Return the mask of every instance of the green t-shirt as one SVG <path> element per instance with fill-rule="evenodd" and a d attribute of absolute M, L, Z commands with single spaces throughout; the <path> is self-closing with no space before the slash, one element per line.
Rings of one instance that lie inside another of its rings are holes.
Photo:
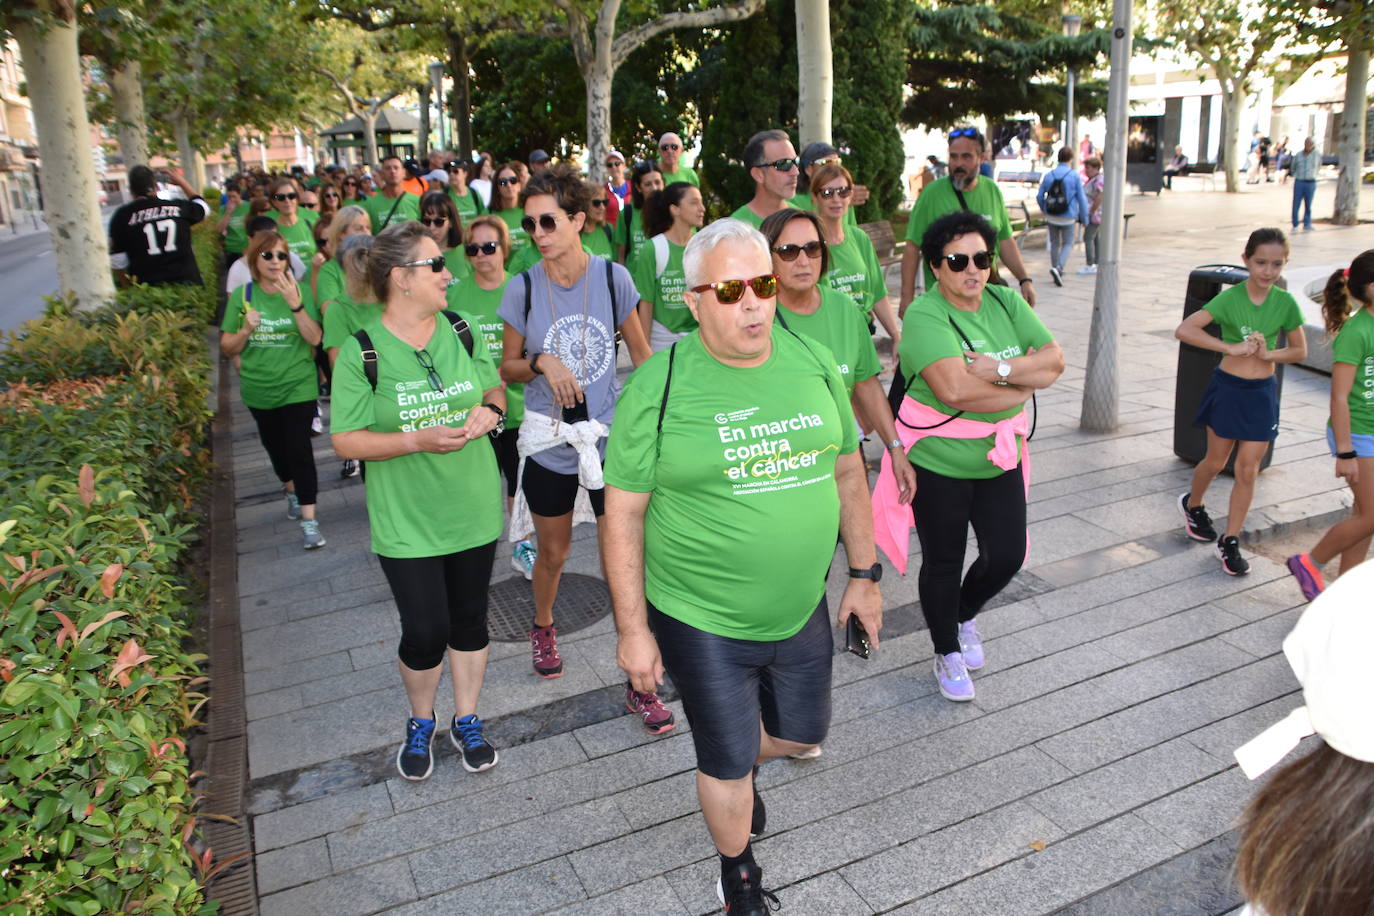
<path fill-rule="evenodd" d="M 519 207 L 515 207 L 495 212 L 506 224 L 510 233 L 511 251 L 507 263 L 507 269 L 508 273 L 520 272 L 513 269 L 518 254 L 527 249 L 533 249 L 536 256 L 538 252 L 529 236 L 520 224 L 525 215 L 523 209 Z"/>
<path fill-rule="evenodd" d="M 466 193 L 460 195 L 450 190 L 449 197 L 454 203 L 463 225 L 468 225 L 470 221 L 487 211 L 480 196 L 474 188 L 468 187 Z"/>
<path fill-rule="evenodd" d="M 461 243 L 444 252 L 445 264 L 452 277 L 449 288 L 472 275 L 473 269 L 470 261 L 465 254 L 464 245 Z"/>
<path fill-rule="evenodd" d="M 741 220 L 751 225 L 756 228 L 761 228 L 763 219 L 753 212 L 746 203 L 730 214 L 730 218 Z"/>
<path fill-rule="evenodd" d="M 1041 348 L 1054 339 L 1032 309 L 1018 294 L 1004 288 L 986 287 L 978 312 L 967 312 L 950 305 L 935 287 L 913 300 L 904 317 L 898 356 L 909 381 L 908 394 L 915 400 L 951 416 L 958 411 L 937 399 L 921 372 L 937 360 L 961 356 L 966 348 L 1002 360 L 1024 355 L 1029 347 Z M 984 479 L 1000 475 L 1004 471 L 989 461 L 986 454 L 994 445 L 994 436 L 978 439 L 959 439 L 928 435 L 910 449 L 909 458 L 916 464 L 942 475 L 966 479 Z M 1015 415 L 1024 408 L 1020 406 L 989 414 L 965 410 L 961 419 L 995 422 Z"/>
<path fill-rule="evenodd" d="M 1351 431 L 1357 434 L 1374 435 L 1374 315 L 1366 308 L 1362 308 L 1346 321 L 1332 343 L 1333 362 L 1347 363 L 1355 366 L 1355 378 L 1347 401 L 1351 417 Z"/>
<path fill-rule="evenodd" d="M 330 304 L 341 300 L 352 302 L 351 298 L 348 294 L 346 280 L 343 270 L 337 259 L 331 259 L 317 269 L 315 281 L 315 300 L 321 307 L 322 314 L 327 318 Z"/>
<path fill-rule="evenodd" d="M 318 210 L 305 207 L 298 207 L 297 213 L 298 219 L 307 223 L 312 229 L 317 224 L 320 217 Z"/>
<path fill-rule="evenodd" d="M 318 382 L 312 347 L 300 334 L 290 308 L 281 294 L 264 292 L 257 284 L 247 284 L 236 289 L 230 296 L 221 328 L 224 333 L 237 333 L 243 325 L 243 316 L 250 307 L 258 311 L 261 319 L 258 329 L 251 334 L 241 355 L 240 366 L 240 386 L 243 402 L 251 408 L 268 409 L 315 400 L 318 393 Z M 320 316 L 312 300 L 303 295 L 309 290 L 303 290 L 302 302 L 308 315 L 319 322 Z M 251 289 L 251 303 L 244 302 Z"/>
<path fill-rule="evenodd" d="M 802 191 L 788 201 L 788 205 L 793 208 L 809 212 L 817 212 L 809 191 Z M 854 212 L 854 207 L 850 206 L 845 212 L 843 223 L 846 229 L 858 226 Z"/>
<path fill-rule="evenodd" d="M 366 199 L 361 205 L 368 213 L 370 219 L 372 235 L 376 235 L 389 225 L 409 220 L 418 220 L 420 216 L 420 197 L 404 191 L 399 199 L 387 197 L 379 191 Z"/>
<path fill-rule="evenodd" d="M 694 332 L 631 373 L 619 401 L 607 449 L 605 480 L 623 490 L 652 494 L 644 521 L 645 595 L 659 610 L 693 627 L 730 638 L 775 642 L 795 634 L 813 613 L 825 589 L 824 576 L 834 554 L 840 507 L 834 474 L 836 458 L 858 448 L 855 420 L 832 357 L 820 344 L 807 343 L 774 324 L 771 356 L 761 367 L 727 367 L 708 354 Z M 673 374 L 660 438 L 657 428 L 670 351 L 673 355 Z"/>
<path fill-rule="evenodd" d="M 324 313 L 323 328 L 323 345 L 326 349 L 341 348 L 346 340 L 359 330 L 377 320 L 383 311 L 383 306 L 379 303 L 356 303 L 345 296 L 334 301 Z"/>
<path fill-rule="evenodd" d="M 607 260 L 614 261 L 613 228 L 607 224 L 602 225 L 582 234 L 581 242 L 584 250 Z"/>
<path fill-rule="evenodd" d="M 446 293 L 448 308 L 459 313 L 473 316 L 477 319 L 492 362 L 498 369 L 502 361 L 505 322 L 496 314 L 509 279 L 509 275 L 500 286 L 491 290 L 482 289 L 471 277 L 449 286 Z M 507 405 L 506 428 L 511 429 L 518 427 L 523 420 L 524 410 L 523 383 L 506 383 Z"/>
<path fill-rule="evenodd" d="M 290 250 L 300 258 L 303 263 L 310 265 L 317 250 L 317 247 L 310 222 L 303 217 L 298 219 L 294 224 L 286 225 L 279 222 L 276 230 L 285 239 Z"/>
<path fill-rule="evenodd" d="M 679 164 L 679 169 L 675 172 L 670 173 L 665 171 L 661 172 L 662 177 L 665 187 L 675 182 L 686 182 L 698 187 L 700 187 L 700 180 L 698 174 L 691 168 Z"/>
<path fill-rule="evenodd" d="M 906 240 L 918 247 L 929 225 L 941 216 L 963 209 L 948 177 L 933 181 L 921 191 L 908 222 Z M 1002 193 L 991 178 L 979 177 L 973 189 L 962 192 L 969 209 L 985 217 L 993 227 L 999 242 L 1013 236 Z M 925 289 L 930 290 L 936 286 L 931 265 L 924 263 Z M 992 253 L 996 260 L 997 252 L 995 248 Z"/>
<path fill-rule="evenodd" d="M 686 283 L 682 260 L 685 248 L 671 242 L 664 236 L 655 236 L 632 256 L 629 270 L 642 300 L 653 303 L 653 319 L 675 334 L 690 331 L 697 327 L 697 322 L 683 299 Z M 668 254 L 663 272 L 659 275 L 657 241 L 660 237 L 667 246 Z"/>
<path fill-rule="evenodd" d="M 1292 294 L 1276 286 L 1271 287 L 1263 303 L 1257 306 L 1252 303 L 1243 282 L 1228 287 L 1207 303 L 1204 308 L 1220 326 L 1224 343 L 1240 343 L 1255 331 L 1263 332 L 1268 349 L 1276 349 L 1278 333 L 1303 326 L 1303 319 L 1300 308 Z"/>
<path fill-rule="evenodd" d="M 639 212 L 630 204 L 626 204 L 619 213 L 613 234 L 615 244 L 626 248 L 624 263 L 627 267 L 640 249 L 646 245 L 647 239 L 643 230 L 643 214 Z"/>
<path fill-rule="evenodd" d="M 240 254 L 246 250 L 248 237 L 245 220 L 250 211 L 250 203 L 245 201 L 232 211 L 226 230 L 224 247 L 227 252 Z"/>
<path fill-rule="evenodd" d="M 829 268 L 826 278 L 831 287 L 847 295 L 863 314 L 865 321 L 871 320 L 874 304 L 888 294 L 881 266 L 872 242 L 864 231 L 856 227 L 848 227 L 845 231 L 845 238 L 842 243 L 829 245 Z"/>
<path fill-rule="evenodd" d="M 796 314 L 779 303 L 777 313 L 790 329 L 824 345 L 834 356 L 847 391 L 851 395 L 856 384 L 879 375 L 880 365 L 873 339 L 862 316 L 844 294 L 821 285 L 821 306 L 809 315 Z"/>
<path fill-rule="evenodd" d="M 503 524 L 504 489 L 500 484 L 494 451 L 487 442 L 472 441 L 456 452 L 441 454 L 422 452 L 367 463 L 367 504 L 373 552 L 385 557 L 406 558 L 442 556 L 489 543 L 499 538 Z M 363 429 L 386 433 L 409 431 L 442 424 L 461 428 L 486 391 L 500 384 L 486 348 L 477 345 L 471 358 L 443 315 L 436 315 L 434 332 L 425 348 L 445 391 L 434 392 L 414 349 L 375 320 L 365 327 L 378 353 L 376 391 L 372 390 L 365 376 L 358 340 L 345 340 L 333 375 L 331 430 L 334 434 Z M 464 315 L 475 327 L 477 318 Z"/>

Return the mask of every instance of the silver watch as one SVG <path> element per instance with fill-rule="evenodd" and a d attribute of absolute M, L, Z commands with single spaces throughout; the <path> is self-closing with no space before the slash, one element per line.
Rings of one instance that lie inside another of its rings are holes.
<path fill-rule="evenodd" d="M 1005 360 L 999 360 L 997 366 L 997 373 L 1000 379 L 1007 380 L 1011 373 L 1012 369 L 1009 362 Z"/>
<path fill-rule="evenodd" d="M 905 446 L 899 438 L 886 443 L 886 449 L 905 450 Z"/>

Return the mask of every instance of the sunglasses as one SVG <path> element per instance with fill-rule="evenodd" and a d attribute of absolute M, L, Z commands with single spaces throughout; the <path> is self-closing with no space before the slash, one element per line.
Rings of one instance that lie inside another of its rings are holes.
<path fill-rule="evenodd" d="M 442 272 L 445 268 L 445 258 L 442 254 L 431 258 L 409 262 L 398 265 L 400 267 L 413 267 L 430 266 L 434 273 Z"/>
<path fill-rule="evenodd" d="M 612 160 L 604 163 L 604 166 L 609 169 L 618 167 L 624 164 L 621 160 Z"/>
<path fill-rule="evenodd" d="M 339 199 L 340 196 L 338 192 L 326 192 L 323 196 L 324 199 Z"/>
<path fill-rule="evenodd" d="M 962 253 L 943 255 L 942 260 L 956 273 L 965 271 L 970 261 L 970 256 Z M 971 259 L 976 269 L 981 270 L 988 270 L 993 262 L 991 252 L 984 250 L 973 254 Z"/>
<path fill-rule="evenodd" d="M 273 199 L 277 201 L 296 200 L 298 199 L 298 194 L 294 192 L 288 192 L 290 193 L 283 194 L 277 193 L 272 195 Z"/>
<path fill-rule="evenodd" d="M 964 138 L 975 138 L 980 134 L 976 128 L 968 127 L 966 128 L 961 128 L 951 131 L 948 135 L 949 139 Z"/>
<path fill-rule="evenodd" d="M 558 224 L 558 218 L 552 213 L 545 213 L 540 216 L 537 221 L 533 218 L 527 216 L 522 219 L 520 225 L 527 235 L 534 236 L 536 226 L 546 234 L 554 232 Z"/>
<path fill-rule="evenodd" d="M 836 188 L 826 188 L 819 191 L 820 196 L 825 199 L 830 199 L 837 196 L 843 199 L 848 199 L 852 193 L 852 187 L 847 185 Z"/>
<path fill-rule="evenodd" d="M 464 246 L 467 257 L 475 257 L 480 253 L 488 256 L 495 255 L 500 247 L 499 243 L 494 241 L 489 241 L 478 244 L 469 243 Z"/>
<path fill-rule="evenodd" d="M 427 227 L 443 227 L 448 221 L 446 217 L 441 217 L 429 218 L 427 217 L 420 220 L 423 225 Z"/>
<path fill-rule="evenodd" d="M 793 157 L 791 158 L 783 158 L 770 162 L 760 162 L 755 165 L 756 168 L 766 168 L 771 167 L 781 172 L 786 172 L 790 171 L 798 165 L 798 158 Z"/>
<path fill-rule="evenodd" d="M 718 301 L 724 304 L 732 304 L 741 300 L 747 287 L 752 289 L 756 297 L 763 299 L 773 297 L 776 292 L 777 278 L 775 274 L 770 273 L 745 280 L 730 280 L 694 287 L 690 290 L 695 293 L 702 293 L 708 290 L 713 290 Z"/>
<path fill-rule="evenodd" d="M 659 145 L 662 151 L 676 151 L 681 149 L 680 144 L 667 143 Z"/>
<path fill-rule="evenodd" d="M 833 164 L 840 164 L 842 160 L 838 155 L 815 160 L 812 164 L 816 166 L 823 166 Z"/>
<path fill-rule="evenodd" d="M 358 182 L 354 180 L 350 180 L 343 182 L 343 187 L 358 187 Z"/>
<path fill-rule="evenodd" d="M 608 201 L 605 199 L 594 199 L 590 201 L 590 202 L 593 207 L 601 208 L 606 206 Z"/>
<path fill-rule="evenodd" d="M 312 203 L 302 202 L 299 206 L 309 209 L 316 209 L 318 206 L 318 202 Z"/>
<path fill-rule="evenodd" d="M 260 253 L 261 259 L 265 261 L 279 260 L 284 262 L 289 260 L 289 253 L 280 251 L 265 251 Z"/>
<path fill-rule="evenodd" d="M 452 171 L 460 170 L 467 171 L 467 166 L 457 161 L 449 161 L 446 165 L 447 170 Z"/>
<path fill-rule="evenodd" d="M 428 382 L 434 391 L 440 393 L 444 392 L 444 386 L 436 371 L 432 358 L 426 349 L 415 350 L 416 358 L 422 368 L 426 370 Z"/>
<path fill-rule="evenodd" d="M 519 179 L 515 177 L 503 178 L 498 179 L 497 184 L 500 186 L 514 186 L 519 184 Z"/>
<path fill-rule="evenodd" d="M 822 243 L 818 240 L 813 240 L 803 245 L 787 244 L 772 248 L 773 252 L 777 254 L 780 259 L 786 262 L 795 261 L 801 253 L 805 253 L 809 259 L 814 260 L 818 259 L 823 249 Z"/>

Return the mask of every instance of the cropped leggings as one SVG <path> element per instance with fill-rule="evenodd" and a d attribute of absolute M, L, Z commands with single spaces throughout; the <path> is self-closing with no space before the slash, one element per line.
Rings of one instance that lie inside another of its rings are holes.
<path fill-rule="evenodd" d="M 389 584 L 400 615 L 402 632 L 397 655 L 407 668 L 418 671 L 433 669 L 441 663 L 447 649 L 466 652 L 483 650 L 489 643 L 487 623 L 488 588 L 496 547 L 494 542 L 442 556 L 415 558 L 394 558 L 379 556 L 380 564 Z"/>
<path fill-rule="evenodd" d="M 958 625 L 974 618 L 985 604 L 1008 584 L 1024 562 L 1026 547 L 1026 504 L 1021 467 L 988 479 L 952 478 L 915 465 L 917 488 L 912 510 L 923 556 L 918 579 L 918 594 L 936 653 L 944 655 L 959 651 Z M 978 540 L 979 556 L 960 580 L 970 524 Z"/>
<path fill-rule="evenodd" d="M 317 478 L 311 436 L 311 425 L 317 410 L 316 401 L 312 400 L 269 409 L 249 408 L 258 428 L 260 437 L 277 477 L 283 482 L 292 482 L 301 505 L 315 505 L 317 496 Z"/>

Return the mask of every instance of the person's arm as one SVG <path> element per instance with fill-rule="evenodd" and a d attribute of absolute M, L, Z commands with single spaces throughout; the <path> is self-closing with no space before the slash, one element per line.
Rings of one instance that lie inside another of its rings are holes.
<path fill-rule="evenodd" d="M 648 336 L 644 324 L 640 319 L 638 310 L 631 312 L 619 329 L 626 344 L 634 367 L 638 367 L 653 355 L 648 340 Z"/>
<path fill-rule="evenodd" d="M 1330 406 L 1330 420 L 1337 453 L 1354 451 L 1348 398 L 1353 387 L 1357 368 L 1351 363 L 1334 362 L 1332 368 Z M 1344 478 L 1351 484 L 1357 483 L 1359 462 L 1357 458 L 1345 459 L 1336 458 L 1335 476 Z"/>
<path fill-rule="evenodd" d="M 648 300 L 641 300 L 637 309 L 637 314 L 644 329 L 645 335 L 651 335 L 652 330 L 653 312 L 653 303 Z"/>
<path fill-rule="evenodd" d="M 856 450 L 837 457 L 835 468 L 835 479 L 840 501 L 840 534 L 850 568 L 868 569 L 877 562 L 873 531 L 872 511 L 866 471 L 860 451 Z M 864 578 L 849 578 L 838 608 L 837 624 L 843 628 L 852 614 L 857 614 L 873 648 L 878 649 L 883 615 L 882 597 L 878 582 Z"/>
<path fill-rule="evenodd" d="M 522 383 L 532 382 L 536 375 L 544 375 L 549 382 L 555 402 L 563 407 L 572 407 L 583 400 L 583 389 L 572 372 L 566 368 L 554 354 L 548 353 L 531 354 L 528 358 L 524 354 L 525 338 L 507 323 L 504 331 L 502 361 L 499 371 L 501 379 L 507 383 L 515 382 Z M 531 369 L 532 362 L 536 362 L 537 357 L 536 369 Z"/>
<path fill-rule="evenodd" d="M 293 276 L 286 285 L 282 294 L 290 309 L 300 336 L 312 347 L 318 345 L 323 337 L 323 330 L 320 324 L 303 304 L 299 285 Z"/>
<path fill-rule="evenodd" d="M 892 340 L 894 354 L 900 342 L 900 323 L 891 305 L 890 297 L 884 295 L 874 303 L 873 314 Z"/>
<path fill-rule="evenodd" d="M 505 389 L 499 385 L 484 391 L 480 403 L 472 407 L 464 424 L 460 429 L 469 441 L 475 441 L 485 436 L 494 429 L 499 421 L 503 419 L 507 404 Z M 496 412 L 483 405 L 490 404 L 500 409 L 502 413 L 498 416 Z"/>
<path fill-rule="evenodd" d="M 899 439 L 889 403 L 876 376 L 860 381 L 854 388 L 853 398 L 863 413 L 873 424 L 886 448 Z M 902 451 L 892 449 L 893 468 L 899 488 L 899 503 L 908 505 L 914 497 L 916 482 L 914 470 Z"/>
<path fill-rule="evenodd" d="M 1260 332 L 1255 332 L 1253 336 L 1255 343 L 1255 355 L 1263 360 L 1275 363 L 1297 363 L 1305 359 L 1307 355 L 1307 348 L 1305 334 L 1301 325 L 1288 331 L 1288 340 L 1284 347 L 1271 350 L 1267 349 L 1267 342 Z"/>
<path fill-rule="evenodd" d="M 656 640 L 648 625 L 647 604 L 644 592 L 644 521 L 651 494 L 629 491 L 607 484 L 605 490 L 605 513 L 603 517 L 601 535 L 604 548 L 606 574 L 612 598 L 614 619 L 618 637 L 616 662 L 626 674 L 634 691 L 654 692 L 663 681 L 664 669 Z"/>
<path fill-rule="evenodd" d="M 1052 340 L 1039 349 L 1029 348 L 1027 354 L 1007 359 L 1011 372 L 1005 381 L 1009 384 L 1034 389 L 1044 389 L 1053 384 L 1062 373 L 1065 366 L 1063 352 L 1057 342 Z M 983 354 L 966 351 L 964 355 L 970 360 L 965 367 L 966 372 L 986 382 L 995 383 L 1001 380 L 997 373 L 998 360 Z"/>
<path fill-rule="evenodd" d="M 1206 332 L 1205 328 L 1215 320 L 1213 315 L 1204 309 L 1199 309 L 1183 321 L 1176 329 L 1174 337 L 1178 340 L 1198 348 L 1233 356 L 1249 356 L 1254 354 L 1256 348 L 1254 340 L 1250 339 L 1232 344 L 1228 344 Z"/>
<path fill-rule="evenodd" d="M 992 413 L 1015 408 L 1031 398 L 1034 388 L 1014 384 L 999 385 L 982 379 L 968 372 L 963 357 L 946 357 L 933 362 L 921 370 L 920 374 L 940 401 L 957 410 Z"/>
<path fill-rule="evenodd" d="M 909 240 L 904 244 L 901 266 L 901 280 L 898 313 L 898 317 L 904 317 L 907 308 L 915 295 L 915 283 L 920 260 L 919 250 L 917 245 Z"/>
<path fill-rule="evenodd" d="M 419 452 L 442 454 L 461 450 L 470 440 L 463 430 L 442 424 L 413 431 L 386 433 L 362 429 L 332 434 L 331 440 L 334 451 L 339 458 L 372 461 L 382 461 Z M 482 408 L 483 413 L 493 413 Z"/>
<path fill-rule="evenodd" d="M 999 241 L 999 252 L 1001 259 L 1017 282 L 1017 290 L 1030 306 L 1034 308 L 1036 304 L 1036 296 L 1034 286 L 1025 267 L 1020 250 L 1014 236 Z"/>

